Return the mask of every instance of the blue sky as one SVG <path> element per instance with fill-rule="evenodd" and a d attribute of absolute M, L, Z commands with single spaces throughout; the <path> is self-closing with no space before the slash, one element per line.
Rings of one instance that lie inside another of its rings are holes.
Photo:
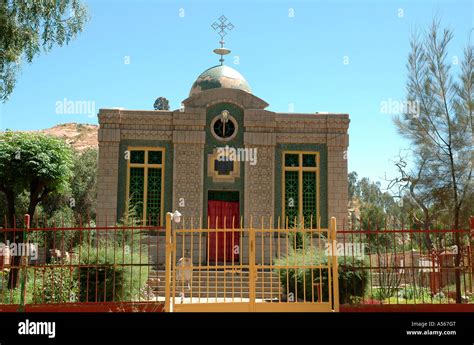
<path fill-rule="evenodd" d="M 455 36 L 451 44 L 449 58 L 460 57 L 473 25 L 473 1 L 430 1 L 426 0 L 394 1 L 197 1 L 143 1 L 91 0 L 85 2 L 89 9 L 91 19 L 83 33 L 67 46 L 54 49 L 22 67 L 14 93 L 6 103 L 0 105 L 0 129 L 26 130 L 46 128 L 65 122 L 97 123 L 96 112 L 101 108 L 151 109 L 157 96 L 168 97 L 172 109 L 177 109 L 186 97 L 193 82 L 202 71 L 218 63 L 218 57 L 211 52 L 218 46 L 219 37 L 209 26 L 223 13 L 236 26 L 226 38 L 226 46 L 232 50 L 225 63 L 243 74 L 252 88 L 254 94 L 268 102 L 271 111 L 286 112 L 292 107 L 295 112 L 335 112 L 350 113 L 350 131 L 349 170 L 382 182 L 385 175 L 394 176 L 392 159 L 407 145 L 394 130 L 391 114 L 381 114 L 381 101 L 405 100 L 406 63 L 411 32 L 428 28 L 434 16 L 441 18 L 442 25 L 453 30 Z M 87 101 L 95 107 L 94 114 L 58 114 L 56 104 L 62 100 Z M 454 73 L 459 66 L 453 65 Z"/>

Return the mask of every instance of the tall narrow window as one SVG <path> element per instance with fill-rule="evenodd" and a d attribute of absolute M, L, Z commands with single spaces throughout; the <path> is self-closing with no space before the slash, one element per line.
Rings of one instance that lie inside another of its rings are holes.
<path fill-rule="evenodd" d="M 318 223 L 319 213 L 319 152 L 283 152 L 283 189 L 282 194 L 283 210 L 283 216 L 289 227 L 294 227 L 304 218 L 305 227 L 311 226 L 316 227 Z"/>
<path fill-rule="evenodd" d="M 160 148 L 152 148 L 130 147 L 129 150 L 130 154 L 128 162 L 128 172 L 127 195 L 129 204 L 127 206 L 129 212 L 133 212 L 132 216 L 140 220 L 143 225 L 162 225 L 163 213 L 163 191 L 164 169 L 164 149 Z"/>

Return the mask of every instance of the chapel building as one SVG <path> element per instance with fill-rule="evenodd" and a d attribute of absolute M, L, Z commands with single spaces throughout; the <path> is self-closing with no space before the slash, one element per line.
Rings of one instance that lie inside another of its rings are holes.
<path fill-rule="evenodd" d="M 296 226 L 295 219 L 305 219 L 305 225 L 328 227 L 330 217 L 335 216 L 340 224 L 346 220 L 348 199 L 347 160 L 349 115 L 337 113 L 296 113 L 267 111 L 268 103 L 252 93 L 249 83 L 238 71 L 224 64 L 221 57 L 221 63 L 202 72 L 191 87 L 188 98 L 183 100 L 181 108 L 173 111 L 147 110 L 99 109 L 99 152 L 97 226 L 113 225 L 121 219 L 131 207 L 143 225 L 164 226 L 166 212 L 178 210 L 186 221 L 194 220 L 194 226 L 210 227 L 248 226 L 251 217 L 259 227 L 263 216 L 266 226 L 276 226 L 279 217 L 282 224 L 288 219 L 289 226 Z M 222 56 L 227 49 L 216 49 Z"/>

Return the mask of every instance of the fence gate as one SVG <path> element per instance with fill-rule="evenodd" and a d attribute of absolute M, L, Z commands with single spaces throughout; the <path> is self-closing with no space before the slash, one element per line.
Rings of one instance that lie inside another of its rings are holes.
<path fill-rule="evenodd" d="M 183 223 L 181 228 L 171 230 L 171 222 L 172 214 L 168 214 L 166 220 L 166 239 L 165 310 L 177 312 L 225 312 L 230 311 L 253 312 L 318 312 L 339 311 L 339 301 L 337 271 L 337 257 L 332 255 L 336 248 L 336 219 L 332 217 L 330 229 L 322 229 L 318 226 L 313 227 L 313 221 L 302 221 L 300 225 L 281 225 L 279 221 L 276 228 L 239 227 L 207 229 L 188 227 Z M 215 240 L 209 241 L 211 232 Z M 234 255 L 228 255 L 227 251 L 232 251 Z"/>

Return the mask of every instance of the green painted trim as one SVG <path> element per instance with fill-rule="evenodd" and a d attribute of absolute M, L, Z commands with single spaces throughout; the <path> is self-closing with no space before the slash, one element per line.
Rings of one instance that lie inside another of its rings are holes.
<path fill-rule="evenodd" d="M 282 216 L 282 173 L 283 169 L 282 160 L 282 153 L 285 151 L 316 151 L 320 152 L 320 193 L 319 197 L 320 205 L 321 227 L 328 228 L 328 152 L 326 144 L 277 144 L 275 151 L 275 227 L 277 224 L 277 218 Z"/>
<path fill-rule="evenodd" d="M 237 191 L 215 191 L 209 190 L 208 193 L 208 200 L 223 201 L 227 201 L 232 202 L 239 201 L 239 192 Z"/>
<path fill-rule="evenodd" d="M 125 152 L 129 146 L 135 146 L 160 147 L 165 148 L 165 168 L 164 191 L 164 197 L 163 204 L 164 210 L 163 215 L 170 211 L 172 206 L 173 180 L 173 147 L 170 141 L 143 140 L 121 140 L 119 148 L 119 162 L 117 196 L 117 223 L 123 217 L 125 210 L 127 178 L 127 162 L 125 158 Z"/>
<path fill-rule="evenodd" d="M 238 148 L 243 148 L 244 118 L 244 110 L 235 104 L 229 103 L 219 103 L 208 108 L 206 114 L 206 142 L 204 148 L 204 173 L 203 196 L 203 226 L 207 228 L 207 214 L 208 192 L 211 191 L 235 191 L 239 192 L 239 199 L 240 216 L 243 217 L 244 213 L 244 186 L 245 166 L 244 162 L 240 162 L 240 177 L 237 177 L 233 183 L 225 182 L 214 182 L 211 177 L 208 176 L 208 155 L 211 154 L 214 148 L 227 146 Z M 220 114 L 222 110 L 228 110 L 238 123 L 238 131 L 235 137 L 231 140 L 223 142 L 217 139 L 211 134 L 210 126 L 213 119 Z"/>

